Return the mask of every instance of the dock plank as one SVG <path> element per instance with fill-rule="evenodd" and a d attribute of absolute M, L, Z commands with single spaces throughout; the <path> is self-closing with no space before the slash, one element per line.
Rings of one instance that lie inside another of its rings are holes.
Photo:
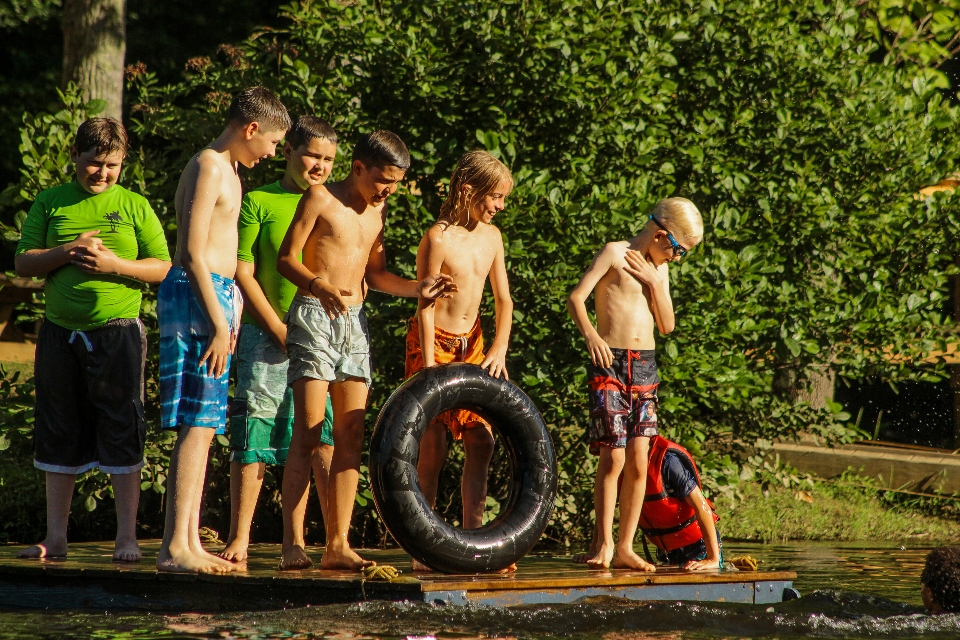
<path fill-rule="evenodd" d="M 112 543 L 73 543 L 66 559 L 26 560 L 15 558 L 22 545 L 0 546 L 0 606 L 198 611 L 254 610 L 383 599 L 462 604 L 475 603 L 499 606 L 535 603 L 572 602 L 582 598 L 603 595 L 641 600 L 699 600 L 758 603 L 780 601 L 796 576 L 794 572 L 719 572 L 691 573 L 665 567 L 653 574 L 629 570 L 594 570 L 572 563 L 569 556 L 533 555 L 523 558 L 514 574 L 452 575 L 410 572 L 410 557 L 400 550 L 362 550 L 361 554 L 383 564 L 394 565 L 403 572 L 401 578 L 387 582 L 364 581 L 358 573 L 317 569 L 323 548 L 307 549 L 317 566 L 298 571 L 278 571 L 279 545 L 253 544 L 245 568 L 226 575 L 167 574 L 156 571 L 155 564 L 159 541 L 141 541 L 145 560 L 135 565 L 112 563 Z"/>

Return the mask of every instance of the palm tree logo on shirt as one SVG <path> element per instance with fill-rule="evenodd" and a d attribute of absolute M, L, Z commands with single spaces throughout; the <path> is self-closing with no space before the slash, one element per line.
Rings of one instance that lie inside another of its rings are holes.
<path fill-rule="evenodd" d="M 111 227 L 111 232 L 117 233 L 117 225 L 122 222 L 119 212 L 113 212 L 105 214 L 104 218 L 108 221 Z"/>

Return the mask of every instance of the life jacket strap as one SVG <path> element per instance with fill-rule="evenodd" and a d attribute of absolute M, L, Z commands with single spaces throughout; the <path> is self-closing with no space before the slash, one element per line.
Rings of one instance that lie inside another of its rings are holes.
<path fill-rule="evenodd" d="M 696 516 L 694 516 L 682 523 L 673 527 L 661 529 L 648 529 L 642 528 L 643 534 L 653 537 L 661 537 L 676 533 L 694 524 L 697 520 Z"/>

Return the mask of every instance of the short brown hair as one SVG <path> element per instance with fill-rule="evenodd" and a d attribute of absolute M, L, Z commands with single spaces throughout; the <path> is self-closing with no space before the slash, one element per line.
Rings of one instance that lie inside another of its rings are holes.
<path fill-rule="evenodd" d="M 411 166 L 411 159 L 407 147 L 397 135 L 389 131 L 383 130 L 378 130 L 362 136 L 354 148 L 352 158 L 361 161 L 365 166 L 370 167 L 382 168 L 388 166 L 395 166 L 405 171 Z"/>
<path fill-rule="evenodd" d="M 262 86 L 254 86 L 243 90 L 234 97 L 229 107 L 228 116 L 229 122 L 245 126 L 256 121 L 263 130 L 281 130 L 285 132 L 291 128 L 292 122 L 286 109 L 278 97 L 270 90 Z"/>
<path fill-rule="evenodd" d="M 935 549 L 928 554 L 921 577 L 921 583 L 928 588 L 942 609 L 948 612 L 960 612 L 960 547 L 942 547 Z"/>
<path fill-rule="evenodd" d="M 325 121 L 319 118 L 312 116 L 301 116 L 289 131 L 286 138 L 290 145 L 295 149 L 305 145 L 315 138 L 325 139 L 335 144 L 337 143 L 337 136 L 333 128 Z"/>
<path fill-rule="evenodd" d="M 78 154 L 85 153 L 93 149 L 98 157 L 118 151 L 125 157 L 128 149 L 128 134 L 123 124 L 116 119 L 107 117 L 99 117 L 86 120 L 79 126 L 73 145 Z"/>

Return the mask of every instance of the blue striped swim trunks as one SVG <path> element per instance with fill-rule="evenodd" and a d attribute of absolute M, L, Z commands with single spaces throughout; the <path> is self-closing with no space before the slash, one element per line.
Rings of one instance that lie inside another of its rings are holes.
<path fill-rule="evenodd" d="M 206 348 L 212 328 L 194 293 L 184 270 L 174 265 L 161 284 L 158 293 L 158 313 L 160 328 L 160 369 L 161 425 L 163 429 L 177 429 L 182 426 L 192 426 L 216 429 L 217 434 L 224 434 L 227 416 L 229 377 L 229 359 L 223 375 L 218 378 L 206 374 L 206 364 L 200 366 L 200 359 Z M 238 329 L 242 306 L 242 298 L 233 280 L 211 273 L 211 278 L 226 320 L 234 332 Z"/>

